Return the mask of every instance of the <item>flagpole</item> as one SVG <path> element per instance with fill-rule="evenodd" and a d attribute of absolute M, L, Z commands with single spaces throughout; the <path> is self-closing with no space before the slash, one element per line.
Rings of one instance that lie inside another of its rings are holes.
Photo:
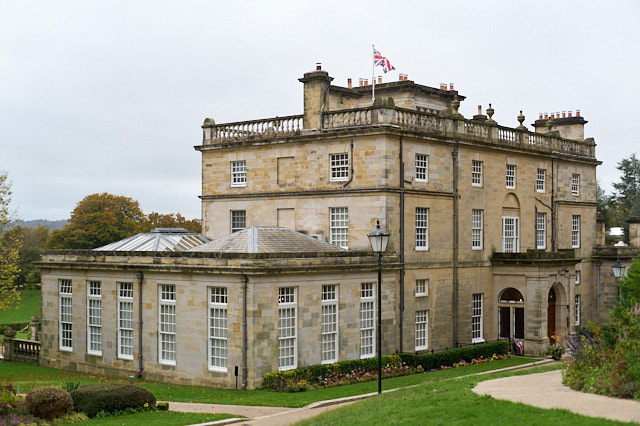
<path fill-rule="evenodd" d="M 375 60 L 374 55 L 375 47 L 372 43 L 372 103 L 375 102 Z"/>

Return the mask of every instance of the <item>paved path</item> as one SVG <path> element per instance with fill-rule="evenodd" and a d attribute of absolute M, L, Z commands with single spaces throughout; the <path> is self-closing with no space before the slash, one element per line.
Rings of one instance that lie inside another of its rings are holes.
<path fill-rule="evenodd" d="M 522 376 L 514 376 L 480 382 L 473 390 L 476 394 L 489 395 L 497 399 L 522 403 L 546 409 L 555 408 L 565 409 L 575 413 L 591 417 L 597 417 L 620 421 L 640 423 L 640 402 L 636 401 L 609 397 L 575 391 L 562 384 L 562 374 L 561 370 Z"/>

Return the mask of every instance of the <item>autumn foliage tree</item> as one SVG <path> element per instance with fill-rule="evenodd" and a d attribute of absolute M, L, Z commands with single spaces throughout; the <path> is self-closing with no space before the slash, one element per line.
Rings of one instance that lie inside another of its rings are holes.
<path fill-rule="evenodd" d="M 3 237 L 0 241 L 0 310 L 5 310 L 14 305 L 19 299 L 19 294 L 17 291 L 15 283 L 20 271 L 19 264 L 18 266 L 20 242 L 9 237 L 5 237 L 5 228 L 9 221 L 9 206 L 11 199 L 11 185 L 8 180 L 7 172 L 0 172 L 0 231 Z"/>
<path fill-rule="evenodd" d="M 179 213 L 175 214 L 161 214 L 156 212 L 152 212 L 147 216 L 145 225 L 144 226 L 144 232 L 148 232 L 155 228 L 183 228 L 192 233 L 201 233 L 201 225 L 199 220 L 195 219 L 188 220 Z"/>
<path fill-rule="evenodd" d="M 153 212 L 147 216 L 140 210 L 139 202 L 127 197 L 103 193 L 90 195 L 81 200 L 73 211 L 67 224 L 62 230 L 53 230 L 47 242 L 46 248 L 53 249 L 91 249 L 109 244 L 142 232 L 148 232 L 155 228 L 184 228 L 191 232 L 199 233 L 201 228 L 199 220 L 188 220 L 179 214 L 164 214 Z"/>
<path fill-rule="evenodd" d="M 111 243 L 139 233 L 143 228 L 145 217 L 139 206 L 138 202 L 128 197 L 104 193 L 89 195 L 79 202 L 72 212 L 69 221 L 62 230 L 53 230 L 46 245 L 49 249 L 91 249 Z"/>

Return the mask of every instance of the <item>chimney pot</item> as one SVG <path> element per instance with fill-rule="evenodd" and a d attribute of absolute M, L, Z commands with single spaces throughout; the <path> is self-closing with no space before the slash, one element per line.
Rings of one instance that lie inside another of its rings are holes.
<path fill-rule="evenodd" d="M 555 117 L 554 113 L 553 115 L 552 113 L 550 116 L 551 119 L 554 119 Z"/>
<path fill-rule="evenodd" d="M 359 87 L 362 87 L 363 85 L 363 78 L 359 78 Z"/>
<path fill-rule="evenodd" d="M 542 120 L 543 118 L 543 114 L 541 113 L 539 113 L 539 119 Z"/>
<path fill-rule="evenodd" d="M 382 77 L 380 76 L 378 76 L 378 84 L 382 84 Z"/>
<path fill-rule="evenodd" d="M 364 79 L 364 86 L 368 86 L 368 79 Z"/>
<path fill-rule="evenodd" d="M 576 117 L 580 117 L 580 110 L 576 110 Z"/>
<path fill-rule="evenodd" d="M 350 78 L 347 79 L 348 87 L 348 88 L 352 88 L 352 79 Z"/>
<path fill-rule="evenodd" d="M 571 118 L 572 116 L 572 111 L 569 111 L 568 113 L 568 117 Z"/>
<path fill-rule="evenodd" d="M 480 105 L 478 105 L 478 115 L 482 115 L 482 106 Z"/>
<path fill-rule="evenodd" d="M 454 83 L 450 83 L 449 88 L 450 91 L 453 91 L 454 89 Z"/>
<path fill-rule="evenodd" d="M 566 116 L 566 111 L 563 111 L 562 114 L 562 118 L 565 118 Z"/>
<path fill-rule="evenodd" d="M 546 113 L 545 112 L 544 117 L 545 120 L 549 118 L 548 113 Z"/>
<path fill-rule="evenodd" d="M 322 69 L 321 67 L 321 63 L 316 63 L 316 70 L 320 70 Z"/>

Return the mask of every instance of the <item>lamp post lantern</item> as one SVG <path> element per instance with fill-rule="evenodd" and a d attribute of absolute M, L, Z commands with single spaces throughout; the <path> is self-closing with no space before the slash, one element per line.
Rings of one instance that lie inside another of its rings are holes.
<path fill-rule="evenodd" d="M 381 342 L 382 338 L 381 327 L 381 299 L 382 261 L 382 255 L 386 250 L 390 234 L 382 229 L 381 230 L 379 220 L 377 220 L 377 225 L 375 230 L 368 235 L 369 240 L 371 245 L 372 251 L 378 255 L 377 264 L 378 273 L 377 294 L 377 345 L 378 367 L 378 394 L 382 393 L 382 365 Z"/>
<path fill-rule="evenodd" d="M 617 283 L 623 275 L 626 267 L 620 263 L 620 260 L 618 256 L 616 263 L 612 266 L 612 272 Z"/>

